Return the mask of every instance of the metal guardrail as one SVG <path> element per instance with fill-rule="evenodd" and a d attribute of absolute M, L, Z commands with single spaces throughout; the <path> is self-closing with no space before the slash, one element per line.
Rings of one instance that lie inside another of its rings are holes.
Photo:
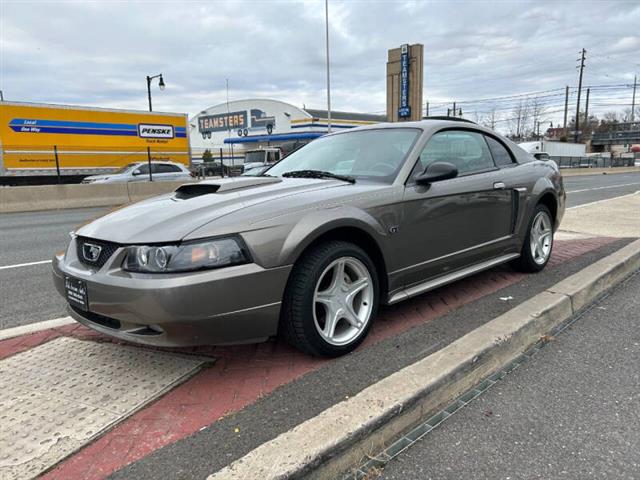
<path fill-rule="evenodd" d="M 640 154 L 634 154 L 634 156 L 616 157 L 611 158 L 601 157 L 567 157 L 551 156 L 550 159 L 555 161 L 560 168 L 604 168 L 627 167 L 633 167 L 636 161 L 640 161 Z"/>

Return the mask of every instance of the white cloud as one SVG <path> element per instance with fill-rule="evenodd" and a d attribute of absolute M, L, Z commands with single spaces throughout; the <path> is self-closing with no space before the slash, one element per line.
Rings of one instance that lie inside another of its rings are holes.
<path fill-rule="evenodd" d="M 136 1 L 55 2 L 0 0 L 0 86 L 6 99 L 144 109 L 146 105 L 146 76 L 162 72 L 168 87 L 162 93 L 154 86 L 153 97 L 155 109 L 193 114 L 226 99 L 225 79 L 229 78 L 231 99 L 266 97 L 323 109 L 325 102 L 324 1 Z M 626 83 L 638 66 L 639 37 L 633 33 L 640 22 L 640 9 L 634 2 L 464 1 L 384 1 L 330 0 L 332 72 L 332 103 L 335 109 L 374 112 L 385 110 L 385 66 L 387 49 L 409 42 L 425 44 L 425 99 L 432 102 L 474 99 L 564 87 L 577 84 L 576 61 L 580 48 L 588 49 L 585 84 Z M 447 106 L 432 107 L 432 113 L 442 113 Z"/>

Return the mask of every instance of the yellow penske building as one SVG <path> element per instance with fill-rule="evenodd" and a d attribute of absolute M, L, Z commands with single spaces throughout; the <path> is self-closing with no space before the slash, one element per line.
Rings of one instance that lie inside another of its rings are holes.
<path fill-rule="evenodd" d="M 58 170 L 62 176 L 86 175 L 111 171 L 134 162 L 152 160 L 172 161 L 189 166 L 191 157 L 190 152 L 188 123 L 187 114 L 163 113 L 30 103 L 0 102 L 0 177 L 27 177 L 57 175 Z"/>

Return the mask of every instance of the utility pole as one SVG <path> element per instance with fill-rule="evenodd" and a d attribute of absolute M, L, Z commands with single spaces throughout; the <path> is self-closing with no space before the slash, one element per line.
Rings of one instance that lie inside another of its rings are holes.
<path fill-rule="evenodd" d="M 575 125 L 574 142 L 578 144 L 579 138 L 580 120 L 579 116 L 580 112 L 580 102 L 582 83 L 585 59 L 586 51 L 583 47 L 581 52 L 580 65 L 579 81 L 577 99 Z"/>
<path fill-rule="evenodd" d="M 630 118 L 632 123 L 635 121 L 635 103 L 636 95 L 637 79 L 637 75 L 634 75 L 633 95 L 632 95 L 631 116 Z"/>
<path fill-rule="evenodd" d="M 587 88 L 586 96 L 585 109 L 585 120 L 584 124 L 586 128 L 589 128 L 589 102 L 590 92 L 590 88 Z"/>
<path fill-rule="evenodd" d="M 567 126 L 568 108 L 569 90 L 569 86 L 566 86 L 565 93 L 565 99 L 564 120 L 563 126 L 564 134 L 565 139 L 567 136 Z"/>
<path fill-rule="evenodd" d="M 427 100 L 426 105 L 426 115 L 424 116 L 428 117 L 429 115 L 429 103 Z"/>
<path fill-rule="evenodd" d="M 329 28 L 328 5 L 328 0 L 325 0 L 325 13 L 326 47 L 326 73 L 327 95 L 327 133 L 331 133 L 331 110 L 330 87 L 330 65 L 329 42 Z"/>
<path fill-rule="evenodd" d="M 456 117 L 456 102 L 453 102 L 453 107 L 452 114 L 453 112 L 453 117 Z"/>

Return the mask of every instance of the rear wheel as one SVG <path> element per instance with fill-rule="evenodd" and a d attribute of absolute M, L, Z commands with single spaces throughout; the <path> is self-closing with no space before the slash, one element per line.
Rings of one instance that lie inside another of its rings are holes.
<path fill-rule="evenodd" d="M 521 256 L 513 262 L 513 266 L 520 271 L 529 272 L 536 272 L 540 271 L 545 267 L 549 260 L 551 255 L 553 244 L 553 222 L 551 214 L 549 210 L 545 205 L 540 204 L 536 206 L 528 227 L 527 235 L 523 244 Z"/>
<path fill-rule="evenodd" d="M 289 343 L 303 351 L 314 355 L 335 357 L 349 352 L 356 348 L 366 336 L 376 313 L 378 304 L 378 280 L 375 266 L 367 254 L 356 245 L 342 241 L 331 241 L 317 246 L 305 254 L 295 265 L 288 283 L 284 298 L 281 322 L 281 331 Z"/>

